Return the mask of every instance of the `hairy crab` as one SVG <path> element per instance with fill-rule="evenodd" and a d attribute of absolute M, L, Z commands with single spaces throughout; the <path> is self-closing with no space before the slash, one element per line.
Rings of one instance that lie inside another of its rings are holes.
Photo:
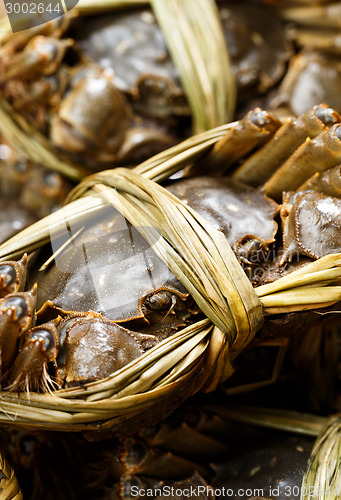
<path fill-rule="evenodd" d="M 205 410 L 203 402 L 199 400 L 183 406 L 170 417 L 156 426 L 143 428 L 134 436 L 121 440 L 109 439 L 105 441 L 89 442 L 77 434 L 38 432 L 23 430 L 11 430 L 6 439 L 6 451 L 14 465 L 25 496 L 29 500 L 44 498 L 65 500 L 90 499 L 95 497 L 99 500 L 115 499 L 119 500 L 140 499 L 146 496 L 159 500 L 166 498 L 211 500 L 221 498 L 223 486 L 227 492 L 239 490 L 241 498 L 248 498 L 241 492 L 252 491 L 267 494 L 270 486 L 274 490 L 279 486 L 291 487 L 298 485 L 312 445 L 312 437 L 300 436 L 291 436 L 267 429 L 257 429 L 229 421 L 226 407 L 214 412 Z"/>
<path fill-rule="evenodd" d="M 32 223 L 38 218 L 44 217 L 62 206 L 66 196 L 71 188 L 71 183 L 61 174 L 50 170 L 36 163 L 34 163 L 26 159 L 14 149 L 12 145 L 1 136 L 0 139 L 0 202 L 2 206 L 7 208 L 7 211 L 1 209 L 1 229 L 2 233 L 1 240 L 4 241 L 20 230 Z M 12 232 L 6 230 L 6 226 L 13 227 Z"/>
<path fill-rule="evenodd" d="M 171 145 L 188 132 L 191 112 L 177 73 L 168 54 L 163 37 L 151 11 L 144 9 L 126 13 L 99 15 L 82 22 L 79 29 L 70 16 L 56 22 L 5 38 L 0 49 L 2 68 L 0 75 L 0 93 L 34 128 L 49 138 L 52 144 L 74 161 L 97 171 L 107 163 L 133 163 Z M 291 55 L 290 43 L 286 40 L 282 23 L 271 8 L 249 2 L 241 8 L 235 1 L 221 6 L 221 18 L 241 96 L 254 92 L 263 92 L 276 83 L 285 71 L 285 63 Z"/>
<path fill-rule="evenodd" d="M 341 60 L 339 56 L 322 52 L 304 50 L 292 58 L 286 75 L 281 83 L 275 97 L 269 100 L 269 107 L 283 113 L 298 115 L 305 112 L 318 102 L 328 102 L 336 111 L 341 112 L 341 102 L 336 83 L 340 79 L 341 73 Z"/>
<path fill-rule="evenodd" d="M 72 225 L 65 221 L 65 234 L 51 241 L 54 259 L 46 259 L 46 254 L 42 254 L 40 262 L 30 274 L 29 285 L 38 284 L 37 301 L 34 287 L 28 292 L 4 289 L 1 308 L 4 318 L 4 335 L 13 335 L 12 345 L 20 347 L 18 354 L 14 346 L 2 371 L 3 386 L 16 390 L 40 390 L 83 383 L 104 378 L 138 357 L 157 343 L 200 317 L 201 312 L 186 289 L 156 255 L 136 229 L 110 205 L 85 223 Z M 226 236 L 239 261 L 254 284 L 258 283 L 261 274 L 274 264 L 279 270 L 298 248 L 313 248 L 299 253 L 312 259 L 321 256 L 315 249 L 325 237 L 317 241 L 316 234 L 325 231 L 319 210 L 324 211 L 325 203 L 313 204 L 314 210 L 305 211 L 304 204 L 294 205 L 303 198 L 306 205 L 312 196 L 324 201 L 327 195 L 304 190 L 288 198 L 294 206 L 291 213 L 285 197 L 282 212 L 288 214 L 284 224 L 284 249 L 280 249 L 275 218 L 279 210 L 278 205 L 261 191 L 240 182 L 254 157 L 258 158 L 260 151 L 268 150 L 270 159 L 277 148 L 290 157 L 271 174 L 265 161 L 258 168 L 269 177 L 263 188 L 267 194 L 272 179 L 285 167 L 288 173 L 286 183 L 294 189 L 297 185 L 296 163 L 292 161 L 306 144 L 316 143 L 318 160 L 324 158 L 325 164 L 319 163 L 304 172 L 307 179 L 315 169 L 326 172 L 321 176 L 325 191 L 332 188 L 331 184 L 340 171 L 327 169 L 338 161 L 341 141 L 338 136 L 340 118 L 336 112 L 325 105 L 320 105 L 295 120 L 290 120 L 280 127 L 272 127 L 264 146 L 264 126 L 271 122 L 269 114 L 258 109 L 253 111 L 237 127 L 239 133 L 253 138 L 258 125 L 258 147 L 250 156 L 248 140 L 240 141 L 234 152 L 234 163 L 228 167 L 232 172 L 232 179 L 224 176 L 184 178 L 167 184 L 169 190 L 198 212 Z M 338 224 L 340 208 L 338 201 L 326 202 L 332 209 L 329 214 L 332 220 L 326 229 L 330 243 L 325 249 L 327 253 L 340 251 Z M 230 143 L 223 138 L 193 170 L 211 162 L 216 172 L 225 154 L 229 155 Z M 2 283 L 11 282 L 12 275 L 20 282 L 15 262 L 4 262 L 6 274 Z M 287 143 L 290 132 L 297 143 L 303 142 L 292 155 Z M 309 230 L 298 236 L 294 229 L 301 222 L 305 225 L 308 212 Z M 332 138 L 333 149 L 327 150 L 325 137 Z M 276 252 L 283 254 L 279 264 L 273 257 Z M 308 158 L 314 158 L 315 151 L 308 148 Z M 226 135 L 233 138 L 233 127 Z M 316 133 L 316 139 L 304 138 Z M 301 162 L 305 165 L 304 153 Z"/>
<path fill-rule="evenodd" d="M 109 68 L 114 71 L 117 78 L 117 87 L 126 94 L 135 111 L 153 117 L 159 117 L 165 119 L 175 116 L 190 115 L 190 110 L 180 82 L 178 73 L 171 60 L 161 31 L 151 10 L 145 8 L 141 10 L 93 17 L 75 33 L 75 38 L 91 59 L 98 62 L 103 68 Z M 285 70 L 285 65 L 292 52 L 290 41 L 286 39 L 284 26 L 274 9 L 250 2 L 244 2 L 242 8 L 237 1 L 219 3 L 221 19 L 241 100 L 251 91 L 255 93 L 263 93 L 278 82 Z"/>
<path fill-rule="evenodd" d="M 56 262 L 30 277 L 30 281 L 38 283 L 37 320 L 32 312 L 35 308 L 35 287 L 29 292 L 14 291 L 8 295 L 4 294 L 2 310 L 6 321 L 6 330 L 16 330 L 15 341 L 19 341 L 19 354 L 14 362 L 13 355 L 2 371 L 3 385 L 15 390 L 29 389 L 34 390 L 77 384 L 104 378 L 128 363 L 161 340 L 193 321 L 200 311 L 187 291 L 134 228 L 119 214 L 110 207 L 100 217 L 88 221 L 85 229 L 70 227 L 72 236 L 66 231 L 69 245 L 65 247 L 65 238 L 51 244 L 57 253 Z M 204 177 L 176 181 L 170 184 L 169 189 L 192 206 L 225 234 L 241 263 L 251 267 L 250 260 L 253 255 L 265 256 L 275 238 L 277 224 L 274 220 L 279 206 L 259 191 L 234 181 Z M 14 276 L 15 262 L 4 262 L 5 269 L 9 276 Z M 20 312 L 11 306 L 12 301 L 20 301 Z M 25 319 L 26 329 L 24 335 L 22 323 Z M 3 282 L 9 281 L 6 274 Z"/>
<path fill-rule="evenodd" d="M 290 60 L 287 71 L 277 90 L 267 96 L 267 106 L 284 116 L 291 114 L 298 115 L 305 112 L 319 102 L 328 102 L 336 111 L 341 112 L 341 104 L 336 84 L 340 77 L 340 66 L 341 62 L 340 55 L 340 3 L 332 0 L 328 0 L 314 5 L 311 1 L 309 5 L 299 2 L 292 2 L 288 5 L 284 2 L 272 2 L 278 6 L 278 13 L 287 26 L 287 36 L 294 44 L 296 48 L 296 53 Z"/>

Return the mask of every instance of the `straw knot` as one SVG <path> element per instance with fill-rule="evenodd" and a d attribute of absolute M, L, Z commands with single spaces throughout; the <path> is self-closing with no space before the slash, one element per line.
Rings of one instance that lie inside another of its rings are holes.
<path fill-rule="evenodd" d="M 234 350 L 238 349 L 250 340 L 263 323 L 263 310 L 258 297 L 233 252 L 224 235 L 188 206 L 160 185 L 146 178 L 133 170 L 119 168 L 92 175 L 80 183 L 71 194 L 68 202 L 93 193 L 101 193 L 106 202 L 112 204 L 144 237 L 156 253 L 168 266 L 173 273 L 192 295 L 198 305 L 215 326 L 224 333 L 230 346 L 235 343 Z"/>

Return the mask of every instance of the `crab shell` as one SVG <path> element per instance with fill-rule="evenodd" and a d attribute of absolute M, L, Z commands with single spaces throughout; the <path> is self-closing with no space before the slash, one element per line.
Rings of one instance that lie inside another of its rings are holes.
<path fill-rule="evenodd" d="M 283 227 L 283 238 L 284 254 L 281 261 L 282 265 L 286 260 L 291 261 L 299 255 L 303 255 L 315 259 L 341 251 L 341 210 L 340 187 L 341 182 L 340 167 L 339 165 L 322 173 L 318 173 L 308 180 L 295 192 L 288 192 L 283 195 L 283 204 L 281 210 L 281 216 Z"/>
<path fill-rule="evenodd" d="M 112 153 L 112 159 L 123 141 L 125 131 L 128 125 L 129 109 L 122 95 L 115 86 L 111 78 L 98 69 L 89 67 L 76 73 L 71 88 L 62 101 L 57 112 L 52 119 L 51 126 L 51 139 L 56 145 L 73 153 L 83 153 L 97 148 L 98 151 L 103 151 L 102 155 Z"/>
<path fill-rule="evenodd" d="M 211 462 L 221 462 L 229 451 L 228 443 L 230 426 L 224 419 L 201 410 L 199 403 L 194 408 L 186 406 L 159 425 L 143 428 L 134 436 L 118 439 L 111 438 L 94 442 L 90 442 L 79 433 L 61 433 L 25 430 L 16 428 L 11 429 L 6 435 L 6 453 L 14 465 L 19 481 L 25 485 L 25 499 L 44 498 L 63 500 L 91 499 L 106 500 L 110 499 L 123 500 L 130 498 L 143 498 L 136 489 L 149 489 L 164 488 L 178 490 L 189 490 L 188 498 L 207 500 L 214 500 L 214 495 L 206 491 L 215 473 Z M 166 491 L 159 497 L 157 490 L 153 498 L 164 498 Z M 74 480 L 70 481 L 72 475 Z"/>
<path fill-rule="evenodd" d="M 182 89 L 178 73 L 170 58 L 163 35 L 151 10 L 146 9 L 89 18 L 74 35 L 76 40 L 87 55 L 103 67 L 113 69 L 115 76 L 115 82 L 118 88 L 126 93 L 136 112 L 146 115 L 165 119 L 172 115 L 181 116 L 190 114 L 190 110 Z M 222 24 L 238 86 L 242 94 L 251 90 L 262 93 L 277 82 L 285 71 L 285 64 L 292 52 L 290 41 L 286 39 L 284 26 L 274 9 L 258 4 L 244 2 L 242 7 L 238 2 L 229 2 L 219 6 Z"/>
<path fill-rule="evenodd" d="M 17 151 L 13 147 L 4 137 L 0 135 L 0 199 L 1 211 L 0 220 L 1 234 L 0 241 L 2 242 L 8 239 L 16 233 L 34 222 L 39 218 L 44 217 L 62 206 L 66 196 L 71 188 L 71 183 L 66 180 L 62 174 L 55 172 L 35 163 L 30 162 Z"/>
<path fill-rule="evenodd" d="M 4 43 L 0 51 L 0 94 L 33 128 L 48 137 L 56 151 L 67 155 L 73 162 L 91 170 L 100 170 L 109 163 L 122 164 L 134 164 L 175 144 L 179 138 L 189 134 L 191 112 L 174 67 L 168 54 L 163 36 L 151 12 L 147 10 L 130 12 L 83 19 L 79 31 L 76 23 L 67 33 L 72 39 L 64 36 L 69 23 L 50 22 L 49 29 L 34 30 L 22 36 L 15 34 Z M 291 53 L 282 22 L 271 8 L 247 2 L 242 8 L 235 1 L 221 7 L 221 18 L 232 60 L 232 65 L 240 87 L 249 96 L 250 91 L 262 93 L 277 82 L 285 70 L 285 63 Z"/>
<path fill-rule="evenodd" d="M 57 256 L 54 264 L 42 272 L 35 273 L 33 280 L 38 282 L 38 307 L 43 309 L 38 314 L 45 318 L 48 310 L 86 312 L 90 310 L 99 312 L 106 318 L 120 322 L 139 320 L 142 326 L 150 325 L 150 333 L 165 337 L 170 331 L 186 324 L 196 309 L 187 291 L 171 272 L 166 264 L 160 260 L 141 235 L 114 208 L 107 208 L 101 217 L 88 222 L 86 228 Z M 219 230 L 224 233 L 240 260 L 245 262 L 256 253 L 264 256 L 274 239 L 277 229 L 274 218 L 278 211 L 278 205 L 257 190 L 226 178 L 201 177 L 176 181 L 168 188 L 201 214 Z M 71 227 L 63 239 L 52 243 L 54 251 L 80 229 Z"/>
<path fill-rule="evenodd" d="M 270 102 L 270 107 L 275 110 L 279 107 L 282 113 L 298 115 L 304 113 L 318 102 L 326 102 L 337 111 L 341 113 L 341 101 L 338 84 L 341 77 L 341 63 L 340 58 L 332 54 L 315 51 L 304 50 L 291 59 L 288 71 L 280 85 L 277 94 Z"/>
<path fill-rule="evenodd" d="M 106 320 L 92 313 L 83 317 L 75 316 L 66 319 L 59 327 L 59 341 L 64 341 L 60 347 L 57 359 L 57 379 L 74 385 L 78 383 L 102 379 L 110 375 L 141 355 L 144 351 L 138 338 L 131 331 L 124 328 L 112 321 Z"/>

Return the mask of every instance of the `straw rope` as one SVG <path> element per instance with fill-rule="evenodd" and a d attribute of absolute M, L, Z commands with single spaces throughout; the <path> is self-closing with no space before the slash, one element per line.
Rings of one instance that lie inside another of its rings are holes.
<path fill-rule="evenodd" d="M 88 170 L 78 165 L 73 164 L 69 159 L 57 152 L 56 148 L 52 147 L 47 138 L 37 132 L 17 113 L 13 109 L 4 99 L 0 100 L 0 133 L 12 144 L 27 158 L 36 163 L 43 165 L 45 167 L 60 173 L 73 180 L 79 180 L 90 173 Z"/>
<path fill-rule="evenodd" d="M 76 187 L 69 199 L 71 201 L 85 194 L 88 189 L 93 187 L 95 192 L 101 192 L 104 198 L 125 216 L 141 233 L 156 253 L 166 264 L 188 290 L 207 317 L 227 336 L 231 344 L 238 335 L 246 335 L 254 329 L 258 330 L 262 322 L 262 313 L 259 300 L 224 235 L 193 210 L 162 187 L 134 172 L 126 169 L 116 169 L 91 176 L 83 183 Z M 105 189 L 105 185 L 109 186 L 116 189 Z M 198 286 L 192 286 L 195 281 Z"/>
<path fill-rule="evenodd" d="M 162 29 L 173 60 L 179 72 L 183 87 L 191 107 L 195 132 L 203 131 L 232 120 L 236 99 L 236 84 L 231 69 L 231 64 L 219 17 L 219 13 L 214 0 L 174 0 L 170 2 L 166 0 L 151 0 L 151 4 L 159 24 Z"/>
<path fill-rule="evenodd" d="M 51 394 L 11 394 L 5 391 L 0 394 L 2 412 L 0 422 L 10 425 L 24 425 L 29 427 L 65 430 L 93 430 L 113 426 L 119 429 L 148 411 L 158 413 L 162 407 L 177 404 L 201 387 L 211 390 L 230 374 L 230 361 L 245 347 L 262 323 L 263 313 L 267 314 L 322 307 L 341 300 L 341 254 L 329 255 L 270 284 L 253 289 L 224 237 L 196 213 L 151 179 L 162 179 L 205 153 L 231 125 L 199 135 L 152 158 L 132 171 L 123 169 L 101 172 L 86 179 L 72 192 L 68 204 L 62 209 L 34 224 L 0 246 L 0 259 L 22 254 L 27 249 L 38 248 L 60 233 L 65 221 L 81 223 L 110 204 L 114 205 L 139 229 L 150 244 L 195 297 L 208 318 L 179 331 L 106 379 L 87 384 L 83 387 L 58 390 Z"/>
<path fill-rule="evenodd" d="M 339 414 L 329 418 L 320 433 L 314 445 L 302 482 L 300 500 L 316 500 L 321 499 L 336 500 L 340 498 L 341 494 L 341 418 Z"/>
<path fill-rule="evenodd" d="M 22 500 L 23 498 L 20 488 L 13 470 L 8 462 L 2 453 L 0 453 L 0 496 L 2 500 Z"/>

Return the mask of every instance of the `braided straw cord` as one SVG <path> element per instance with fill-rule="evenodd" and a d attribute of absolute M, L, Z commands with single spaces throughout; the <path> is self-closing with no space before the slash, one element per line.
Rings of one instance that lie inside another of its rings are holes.
<path fill-rule="evenodd" d="M 85 194 L 90 187 L 94 186 L 94 191 L 102 193 L 105 199 L 121 212 L 136 229 L 138 229 L 156 253 L 166 264 L 192 295 L 198 305 L 207 316 L 228 338 L 229 343 L 233 343 L 237 336 L 246 335 L 254 329 L 258 330 L 262 323 L 262 312 L 260 302 L 243 270 L 233 253 L 224 235 L 193 210 L 159 185 L 130 170 L 124 169 L 116 169 L 91 176 L 74 189 L 68 200 L 72 201 Z M 196 279 L 199 286 L 192 286 Z M 108 185 L 116 190 L 104 188 Z"/>
<path fill-rule="evenodd" d="M 316 500 L 320 499 L 337 500 L 341 497 L 341 417 L 339 413 L 329 418 L 317 438 L 311 453 L 307 467 L 302 482 L 300 500 Z"/>
<path fill-rule="evenodd" d="M 331 415 L 327 417 L 282 409 L 266 408 L 250 406 L 226 406 L 207 403 L 203 408 L 214 414 L 239 423 L 266 428 L 280 430 L 296 434 L 316 437 L 302 480 L 300 491 L 300 500 L 338 500 L 341 496 L 341 413 Z"/>
<path fill-rule="evenodd" d="M 4 391 L 0 393 L 2 413 L 0 423 L 55 430 L 96 430 L 115 426 L 120 430 L 146 413 L 155 417 L 166 407 L 170 409 L 204 386 L 206 390 L 214 389 L 218 381 L 227 377 L 230 369 L 229 361 L 247 344 L 262 323 L 263 314 L 277 313 L 318 308 L 329 305 L 341 300 L 341 254 L 329 255 L 270 284 L 253 289 L 225 239 L 201 217 L 175 197 L 156 184 L 153 178 L 162 179 L 202 156 L 234 123 L 199 135 L 150 159 L 132 171 L 117 169 L 96 174 L 83 181 L 72 193 L 68 204 L 62 209 L 34 224 L 0 246 L 0 258 L 10 258 L 41 246 L 60 233 L 66 220 L 80 224 L 88 219 L 90 214 L 98 213 L 109 203 L 117 207 L 139 230 L 159 255 L 190 290 L 208 317 L 176 333 L 106 379 L 77 387 L 54 391 L 50 394 L 15 394 Z"/>
<path fill-rule="evenodd" d="M 22 500 L 23 496 L 22 494 L 15 475 L 13 470 L 1 452 L 0 454 L 0 496 L 1 500 Z"/>
<path fill-rule="evenodd" d="M 172 0 L 151 0 L 151 4 L 159 24 L 163 31 L 172 58 L 179 72 L 183 87 L 190 105 L 194 123 L 193 128 L 196 133 L 215 127 L 233 119 L 236 97 L 236 84 L 231 69 L 231 64 L 215 0 Z"/>

